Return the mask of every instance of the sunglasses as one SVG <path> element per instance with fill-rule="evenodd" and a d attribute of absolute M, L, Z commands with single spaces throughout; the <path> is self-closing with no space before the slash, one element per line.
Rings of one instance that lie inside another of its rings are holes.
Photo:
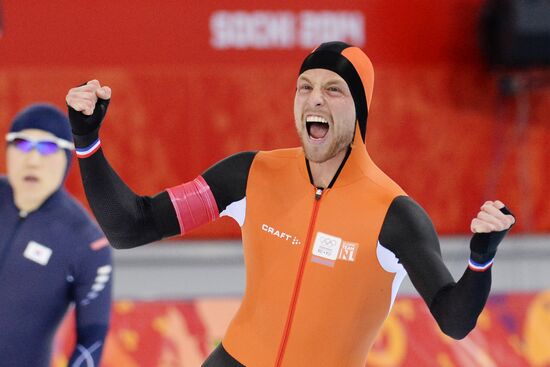
<path fill-rule="evenodd" d="M 55 138 L 41 140 L 33 139 L 16 132 L 6 134 L 6 141 L 22 152 L 28 153 L 34 149 L 36 149 L 40 155 L 45 156 L 56 153 L 60 149 L 74 150 L 74 144 L 66 140 L 55 137 Z"/>

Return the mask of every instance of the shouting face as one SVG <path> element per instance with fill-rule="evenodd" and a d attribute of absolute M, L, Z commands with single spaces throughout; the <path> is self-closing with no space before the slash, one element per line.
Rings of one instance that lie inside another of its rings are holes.
<path fill-rule="evenodd" d="M 306 156 L 308 160 L 318 163 L 326 162 L 340 153 L 345 151 L 352 141 L 355 128 L 356 118 L 354 101 L 348 86 L 344 79 L 334 72 L 324 69 L 312 69 L 304 71 L 298 78 L 294 104 L 294 113 L 296 128 Z"/>

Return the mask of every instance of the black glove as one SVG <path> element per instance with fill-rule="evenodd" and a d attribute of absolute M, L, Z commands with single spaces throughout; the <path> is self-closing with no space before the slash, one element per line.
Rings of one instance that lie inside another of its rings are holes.
<path fill-rule="evenodd" d="M 110 100 L 106 100 L 98 98 L 93 114 L 89 116 L 86 115 L 81 112 L 74 110 L 72 107 L 68 106 L 68 110 L 69 118 L 71 124 L 72 130 L 73 135 L 80 136 L 87 135 L 95 131 L 99 131 L 100 126 L 106 114 L 107 110 Z"/>
<path fill-rule="evenodd" d="M 487 262 L 494 258 L 499 244 L 513 225 L 511 227 L 505 230 L 501 231 L 485 233 L 475 233 L 470 241 L 471 259 L 476 262 L 482 264 Z M 513 215 L 505 206 L 499 210 L 506 215 Z"/>

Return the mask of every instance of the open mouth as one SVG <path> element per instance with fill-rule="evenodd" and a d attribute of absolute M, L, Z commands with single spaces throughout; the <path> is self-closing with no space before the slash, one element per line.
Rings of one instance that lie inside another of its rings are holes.
<path fill-rule="evenodd" d="M 314 140 L 321 140 L 325 138 L 328 132 L 330 127 L 328 122 L 325 118 L 318 116 L 306 116 L 306 127 L 309 137 Z"/>

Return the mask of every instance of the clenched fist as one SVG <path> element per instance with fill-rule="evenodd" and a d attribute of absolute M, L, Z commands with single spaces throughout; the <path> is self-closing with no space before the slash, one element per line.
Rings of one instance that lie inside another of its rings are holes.
<path fill-rule="evenodd" d="M 504 204 L 500 201 L 496 200 L 497 201 L 487 201 L 481 206 L 480 211 L 477 215 L 478 216 L 471 221 L 471 231 L 474 233 L 481 233 L 498 232 L 508 230 L 515 222 L 514 216 L 506 209 Z"/>
<path fill-rule="evenodd" d="M 495 257 L 498 246 L 505 236 L 511 227 L 515 222 L 515 218 L 512 214 L 501 201 L 488 201 L 483 204 L 480 211 L 471 223 L 471 230 L 474 234 L 470 243 L 471 259 L 479 264 L 484 264 L 491 260 Z"/>
<path fill-rule="evenodd" d="M 66 97 L 66 102 L 69 108 L 69 118 L 71 123 L 73 134 L 78 135 L 85 135 L 99 128 L 100 125 L 106 113 L 111 96 L 111 89 L 107 86 L 101 86 L 99 80 L 91 80 L 84 85 L 70 89 Z"/>

